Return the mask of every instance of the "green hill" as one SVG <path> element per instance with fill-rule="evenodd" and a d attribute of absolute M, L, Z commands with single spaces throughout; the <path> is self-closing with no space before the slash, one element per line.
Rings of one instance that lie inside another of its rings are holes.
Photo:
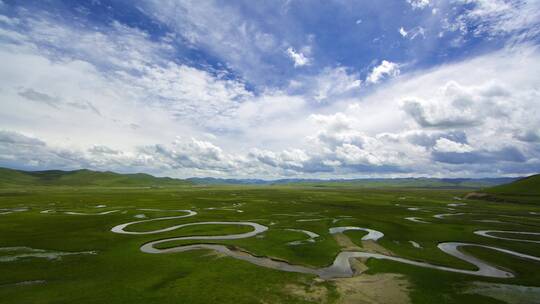
<path fill-rule="evenodd" d="M 497 186 L 486 189 L 485 190 L 486 193 L 495 194 L 505 195 L 532 196 L 540 196 L 540 174 L 536 174 L 531 176 L 520 179 L 511 183 Z"/>
<path fill-rule="evenodd" d="M 515 178 L 400 178 L 337 179 L 330 180 L 312 179 L 283 179 L 275 180 L 241 179 L 200 178 L 178 179 L 163 177 L 155 177 L 151 175 L 139 173 L 135 174 L 123 174 L 107 171 L 103 172 L 84 169 L 71 171 L 52 170 L 40 171 L 26 171 L 0 168 L 0 187 L 7 188 L 11 187 L 38 186 L 67 186 L 80 187 L 84 186 L 103 187 L 152 187 L 194 185 L 249 185 L 323 187 L 349 187 L 372 188 L 408 188 L 471 189 L 493 189 L 494 193 L 500 189 L 514 184 L 499 186 L 517 180 Z M 524 189 L 536 189 L 539 187 L 529 187 L 530 182 L 523 178 L 518 185 L 524 180 Z M 504 189 L 496 193 L 504 193 Z"/>
<path fill-rule="evenodd" d="M 472 199 L 476 199 L 492 201 L 496 201 L 518 203 L 523 203 L 536 204 L 540 202 L 540 174 L 536 174 L 531 176 L 519 179 L 510 183 L 499 185 L 492 187 L 483 189 L 477 192 L 469 193 L 465 198 Z"/>
<path fill-rule="evenodd" d="M 184 180 L 162 177 L 155 177 L 151 175 L 138 173 L 136 174 L 121 174 L 107 171 L 103 172 L 87 170 L 64 171 L 58 170 L 36 171 L 23 171 L 4 168 L 0 168 L 0 187 L 41 186 L 75 186 L 79 187 L 83 186 L 106 187 L 150 187 L 173 186 L 188 185 L 192 183 Z"/>

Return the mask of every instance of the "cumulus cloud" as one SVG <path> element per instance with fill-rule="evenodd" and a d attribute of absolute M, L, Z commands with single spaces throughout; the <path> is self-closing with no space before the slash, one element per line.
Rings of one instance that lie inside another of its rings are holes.
<path fill-rule="evenodd" d="M 228 172 L 234 169 L 242 169 L 244 166 L 236 166 L 236 160 L 233 156 L 224 154 L 220 148 L 209 142 L 193 138 L 187 139 L 178 138 L 170 144 L 158 144 L 151 146 L 139 146 L 133 151 L 129 152 L 119 151 L 104 145 L 96 145 L 86 149 L 70 149 L 48 144 L 39 139 L 16 132 L 8 131 L 0 131 L 0 164 L 11 163 L 23 168 L 34 169 L 53 168 L 70 169 L 87 168 L 99 170 L 117 170 L 123 172 L 134 172 L 139 170 L 147 172 L 160 172 L 177 169 L 184 170 L 195 170 L 209 174 L 217 172 Z"/>
<path fill-rule="evenodd" d="M 78 168 L 86 166 L 87 162 L 81 157 L 69 149 L 52 149 L 43 141 L 37 138 L 25 135 L 17 132 L 2 130 L 0 133 L 0 165 L 9 165 L 23 168 Z"/>
<path fill-rule="evenodd" d="M 403 110 L 408 114 L 422 127 L 435 127 L 448 128 L 465 127 L 474 125 L 480 123 L 475 114 L 471 111 L 461 112 L 459 107 L 455 107 L 452 105 L 440 106 L 423 100 L 405 99 L 403 105 Z"/>
<path fill-rule="evenodd" d="M 398 76 L 400 72 L 399 65 L 396 63 L 385 60 L 383 60 L 380 65 L 377 66 L 372 69 L 371 73 L 367 76 L 366 81 L 366 82 L 375 84 L 379 82 L 386 77 L 394 77 Z"/>
<path fill-rule="evenodd" d="M 136 120 L 152 136 L 126 147 L 117 147 L 117 137 L 109 141 L 81 142 L 71 147 L 48 133 L 39 132 L 45 137 L 29 137 L 16 132 L 3 132 L 0 138 L 1 153 L 0 162 L 15 164 L 27 168 L 44 168 L 51 165 L 60 168 L 76 168 L 83 167 L 124 171 L 128 169 L 180 176 L 262 176 L 266 177 L 295 176 L 352 176 L 356 174 L 385 175 L 430 174 L 435 171 L 447 175 L 469 172 L 463 165 L 473 166 L 477 172 L 491 172 L 503 169 L 507 172 L 527 172 L 525 167 L 535 168 L 535 150 L 523 139 L 534 139 L 534 136 L 518 136 L 540 122 L 527 108 L 534 108 L 538 95 L 532 86 L 535 82 L 520 69 L 534 66 L 534 57 L 526 56 L 531 62 L 514 61 L 515 56 L 522 57 L 518 54 L 483 57 L 471 62 L 455 65 L 407 78 L 402 82 L 384 88 L 356 103 L 346 105 L 341 112 L 330 114 L 308 114 L 307 120 L 294 127 L 291 121 L 298 121 L 298 115 L 306 115 L 306 101 L 302 95 L 290 96 L 283 92 L 270 92 L 258 97 L 243 96 L 236 111 L 231 112 L 231 119 L 242 129 L 260 130 L 252 134 L 261 143 L 246 146 L 248 152 L 234 151 L 226 138 L 212 137 L 211 141 L 185 135 L 170 141 L 155 135 L 162 131 L 165 122 L 162 115 L 158 128 L 154 128 L 150 119 L 147 123 Z M 496 79 L 467 74 L 470 79 L 464 79 L 469 85 L 464 85 L 457 81 L 441 82 L 441 79 L 464 77 L 463 71 L 470 71 L 471 66 L 484 68 L 476 71 L 490 75 L 505 75 L 493 71 L 510 64 L 519 77 L 509 75 Z M 273 135 L 279 141 L 287 140 L 279 134 L 293 133 L 300 127 L 301 135 L 291 137 L 285 149 L 264 145 Z M 340 69 L 328 71 L 328 75 L 352 76 Z M 495 127 L 499 140 L 484 131 Z M 418 106 L 417 112 L 407 108 L 407 101 Z M 195 83 L 208 83 L 203 73 Z M 349 77 L 349 84 L 357 83 L 357 77 Z M 44 89 L 34 91 L 56 97 Z M 342 91 L 357 87 L 357 85 L 345 85 Z M 26 89 L 18 89 L 12 92 L 17 96 Z M 31 93 L 30 98 L 43 96 Z M 399 116 L 400 111 L 406 114 L 405 118 Z M 416 124 L 408 124 L 408 117 Z M 275 134 L 278 127 L 284 129 Z M 110 112 L 105 108 L 105 117 Z M 145 116 L 151 113 L 144 109 Z M 501 125 L 501 119 L 507 122 Z"/>
<path fill-rule="evenodd" d="M 503 87 L 496 83 L 488 83 L 479 87 L 470 87 L 463 86 L 455 81 L 450 81 L 435 92 L 430 100 L 410 98 L 403 101 L 403 110 L 408 114 L 422 127 L 437 127 L 444 128 L 467 127 L 482 123 L 492 117 L 500 117 L 511 111 L 508 104 L 505 101 L 511 98 L 510 93 Z"/>
<path fill-rule="evenodd" d="M 5 144 L 14 145 L 37 146 L 44 146 L 45 144 L 44 142 L 36 138 L 24 135 L 17 132 L 10 131 L 4 130 L 0 130 L 0 142 Z"/>
<path fill-rule="evenodd" d="M 303 66 L 311 64 L 310 63 L 310 59 L 306 57 L 303 53 L 295 51 L 295 49 L 291 47 L 287 48 L 286 52 L 289 57 L 294 63 L 294 67 L 299 67 Z"/>
<path fill-rule="evenodd" d="M 444 137 L 437 139 L 437 140 L 433 149 L 438 152 L 452 152 L 461 153 L 470 152 L 474 149 L 468 145 L 468 144 L 456 142 Z"/>
<path fill-rule="evenodd" d="M 349 144 L 344 144 L 336 148 L 336 157 L 341 160 L 345 163 L 355 165 L 361 164 L 368 165 L 378 165 L 382 164 L 376 154 L 371 153 L 355 145 Z"/>
<path fill-rule="evenodd" d="M 160 144 L 152 146 L 145 147 L 141 149 L 142 153 L 152 157 L 153 161 L 158 161 L 169 166 L 173 169 L 185 169 L 187 168 L 201 170 L 208 172 L 215 171 L 223 171 L 227 172 L 234 168 L 234 157 L 227 155 L 221 149 L 210 142 L 194 138 L 186 139 L 178 138 L 170 145 L 164 145 Z"/>
<path fill-rule="evenodd" d="M 285 170 L 300 171 L 304 170 L 306 162 L 310 159 L 306 152 L 299 149 L 285 150 L 278 153 L 271 151 L 266 150 L 262 150 L 255 148 L 250 151 L 248 155 L 251 158 L 255 159 L 255 160 L 271 167 L 279 168 Z"/>

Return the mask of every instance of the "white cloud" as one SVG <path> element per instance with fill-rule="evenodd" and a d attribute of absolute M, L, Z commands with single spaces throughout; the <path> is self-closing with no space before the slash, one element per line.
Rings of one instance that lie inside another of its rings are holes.
<path fill-rule="evenodd" d="M 515 35 L 510 39 L 517 42 L 531 39 L 540 35 L 540 1 L 477 0 L 455 0 L 451 3 L 465 5 L 466 9 L 454 10 L 458 13 L 449 20 L 443 18 L 443 28 L 449 31 L 454 31 L 459 30 L 463 35 L 469 33 L 478 36 L 484 35 L 495 36 L 510 34 Z"/>
<path fill-rule="evenodd" d="M 232 144 L 238 137 L 217 137 L 211 141 L 182 136 L 171 143 L 155 135 L 163 131 L 164 120 L 154 127 L 151 120 L 146 123 L 136 120 L 152 136 L 126 147 L 118 146 L 117 142 L 125 142 L 117 137 L 111 140 L 100 138 L 89 144 L 81 143 L 74 148 L 40 130 L 42 136 L 16 141 L 38 146 L 24 149 L 5 140 L 0 160 L 4 162 L 10 159 L 29 166 L 59 166 L 72 167 L 83 166 L 100 169 L 139 170 L 179 176 L 203 175 L 224 176 L 349 176 L 357 174 L 406 174 L 413 166 L 415 174 L 470 174 L 459 167 L 461 163 L 475 160 L 486 163 L 490 160 L 522 161 L 521 153 L 534 153 L 532 137 L 521 136 L 540 123 L 529 109 L 534 108 L 538 95 L 534 89 L 534 74 L 526 74 L 527 69 L 534 67 L 536 53 L 503 53 L 481 57 L 472 61 L 447 66 L 415 76 L 404 75 L 404 81 L 383 88 L 353 104 L 345 101 L 343 111 L 332 114 L 308 114 L 305 101 L 301 96 L 291 97 L 282 92 L 269 92 L 263 96 L 246 100 L 231 115 L 231 119 L 241 130 L 254 129 L 245 142 L 246 152 L 235 151 Z M 422 111 L 425 122 L 408 112 L 401 112 L 399 100 L 416 100 Z M 436 129 L 449 129 L 462 128 L 462 134 L 451 131 L 440 133 Z M 509 172 L 527 172 L 525 168 L 515 165 Z M 477 149 L 484 146 L 493 147 L 492 152 Z M 496 72 L 513 70 L 513 76 Z M 438 164 L 432 164 L 431 150 L 434 154 Z M 280 142 L 277 146 L 264 144 L 268 142 Z M 460 79 L 445 83 L 441 79 Z M 308 115 L 308 119 L 302 122 L 301 115 Z M 484 167 L 485 172 L 498 169 Z M 140 109 L 141 113 L 148 114 L 148 109 Z M 509 144 L 521 150 L 506 148 Z M 287 137 L 288 132 L 299 135 Z M 108 113 L 107 108 L 102 108 L 104 115 Z M 116 134 L 129 136 L 125 131 Z M 515 58 L 529 58 L 523 62 Z M 464 154 L 460 159 L 454 153 Z M 17 126 L 5 124 L 1 127 Z M 529 168 L 536 166 L 533 161 Z M 216 145 L 216 140 L 224 146 Z M 279 148 L 282 142 L 285 148 Z"/>
<path fill-rule="evenodd" d="M 406 30 L 402 27 L 400 27 L 399 32 L 402 37 L 407 37 L 411 40 L 413 40 L 418 37 L 420 36 L 423 38 L 425 38 L 425 30 L 423 27 L 419 26 L 413 28 L 408 31 Z"/>
<path fill-rule="evenodd" d="M 428 6 L 430 5 L 430 0 L 407 0 L 407 3 L 409 3 L 413 9 L 423 9 Z"/>
<path fill-rule="evenodd" d="M 245 100 L 252 97 L 252 93 L 248 92 L 243 83 L 233 80 L 219 79 L 205 71 L 184 65 L 178 65 L 170 62 L 167 66 L 147 66 L 143 75 L 131 75 L 127 74 L 121 75 L 125 82 L 131 84 L 140 94 L 152 97 L 147 103 L 157 105 L 165 109 L 177 118 L 202 123 L 201 119 L 208 119 L 217 115 L 230 115 Z"/>
<path fill-rule="evenodd" d="M 288 93 L 296 95 L 301 94 L 306 98 L 317 102 L 318 103 L 331 103 L 331 102 L 358 92 L 361 87 L 362 81 L 358 78 L 360 78 L 359 74 L 344 67 L 338 67 L 332 68 L 328 67 L 321 70 L 318 74 L 310 76 L 301 76 L 292 80 L 289 84 Z"/>
<path fill-rule="evenodd" d="M 216 57 L 247 79 L 257 82 L 262 82 L 278 78 L 275 67 L 266 60 L 272 56 L 276 57 L 283 56 L 285 42 L 275 35 L 264 30 L 257 20 L 250 19 L 239 9 L 233 5 L 212 0 L 203 2 L 190 0 L 145 0 L 138 4 L 139 9 L 150 17 L 170 28 L 177 34 L 177 39 L 183 43 L 187 42 L 194 48 L 203 50 Z"/>
<path fill-rule="evenodd" d="M 5 28 L 0 49 L 2 102 L 0 108 L 0 162 L 30 168 L 87 168 L 126 171 L 140 171 L 184 177 L 189 176 L 277 177 L 288 176 L 315 177 L 333 177 L 427 175 L 521 174 L 540 170 L 540 150 L 538 144 L 540 121 L 535 110 L 540 108 L 539 81 L 539 52 L 535 47 L 520 46 L 423 71 L 401 74 L 399 82 L 386 82 L 361 95 L 362 81 L 355 71 L 342 66 L 322 68 L 318 74 L 298 76 L 283 90 L 267 88 L 256 93 L 249 90 L 243 82 L 223 76 L 219 71 L 202 69 L 172 61 L 170 40 L 149 38 L 147 33 L 118 24 L 112 24 L 109 30 L 70 27 L 46 16 L 21 17 L 17 28 Z M 384 60 L 367 75 L 366 82 L 375 83 L 400 74 L 399 64 Z M 242 31 L 247 37 L 261 37 L 257 49 L 280 45 L 277 40 L 266 45 L 264 33 L 246 24 Z M 193 39 L 199 44 L 206 34 L 197 27 Z M 283 60 L 284 47 L 277 47 Z M 309 56 L 308 50 L 300 49 L 301 54 Z M 240 45 L 225 47 L 229 52 Z M 22 66 L 33 67 L 29 74 Z M 225 39 L 213 37 L 217 41 L 225 43 Z"/>
<path fill-rule="evenodd" d="M 241 82 L 216 76 L 207 71 L 169 61 L 170 45 L 163 41 L 151 41 L 146 33 L 113 22 L 111 30 L 106 32 L 95 29 L 74 28 L 61 24 L 45 15 L 22 16 L 22 28 L 6 30 L 20 37 L 16 42 L 4 42 L 0 47 L 0 57 L 4 71 L 0 88 L 7 100 L 1 105 L 10 116 L 6 118 L 6 127 L 30 122 L 37 128 L 59 140 L 59 134 L 63 134 L 75 143 L 85 140 L 75 135 L 87 129 L 103 129 L 118 130 L 128 138 L 145 140 L 141 133 L 155 127 L 147 122 L 153 119 L 167 125 L 163 133 L 165 138 L 174 137 L 174 132 L 192 130 L 195 125 L 204 127 L 215 123 L 210 118 L 218 116 L 231 116 L 245 100 L 254 97 Z M 19 68 L 27 64 L 32 64 L 33 72 L 29 74 Z M 44 110 L 48 115 L 40 115 L 36 120 L 35 111 Z M 65 127 L 73 122 L 77 122 L 77 127 Z M 57 110 L 46 109 L 42 106 L 48 106 Z M 89 112 L 101 117 L 94 118 Z M 86 140 L 94 140 L 90 135 Z M 57 132 L 59 128 L 67 131 Z M 133 132 L 140 134 L 133 137 Z"/>
<path fill-rule="evenodd" d="M 459 153 L 470 152 L 474 149 L 467 144 L 455 142 L 446 138 L 441 138 L 437 139 L 436 143 L 433 149 L 439 152 L 455 152 Z"/>
<path fill-rule="evenodd" d="M 447 83 L 435 93 L 431 100 L 426 100 L 411 98 L 404 99 L 403 106 L 404 111 L 410 115 L 421 127 L 441 127 L 446 128 L 470 126 L 480 122 L 483 115 L 475 105 L 479 98 L 469 90 L 463 87 L 454 81 Z"/>
<path fill-rule="evenodd" d="M 336 149 L 336 157 L 341 160 L 345 163 L 355 165 L 361 164 L 372 165 L 380 165 L 381 161 L 377 158 L 376 154 L 373 154 L 365 150 L 364 150 L 357 146 L 349 144 L 343 144 Z"/>
<path fill-rule="evenodd" d="M 6 24 L 10 26 L 13 26 L 18 24 L 21 22 L 16 18 L 12 18 L 2 15 L 0 15 L 0 23 L 2 23 Z M 1 7 L 1 3 L 0 5 Z"/>
<path fill-rule="evenodd" d="M 380 65 L 377 66 L 373 68 L 371 72 L 366 79 L 367 82 L 372 83 L 376 83 L 380 82 L 383 78 L 388 77 L 394 77 L 398 76 L 400 72 L 399 67 L 400 66 L 396 63 L 385 60 L 383 60 Z"/>
<path fill-rule="evenodd" d="M 319 102 L 325 101 L 333 97 L 341 95 L 351 91 L 352 90 L 357 90 L 361 85 L 361 80 L 359 80 L 357 74 L 350 74 L 344 67 L 340 67 L 333 69 L 325 69 L 316 77 L 315 82 L 316 85 L 313 98 Z"/>
<path fill-rule="evenodd" d="M 406 37 L 408 34 L 408 32 L 402 27 L 400 27 L 399 32 L 402 37 Z"/>
<path fill-rule="evenodd" d="M 409 33 L 410 39 L 412 40 L 420 36 L 423 38 L 425 38 L 425 30 L 423 27 L 419 26 L 410 30 Z"/>
<path fill-rule="evenodd" d="M 294 67 L 299 67 L 303 66 L 311 64 L 310 63 L 310 59 L 304 56 L 305 55 L 300 52 L 296 52 L 293 47 L 289 47 L 286 51 L 287 55 L 292 59 L 294 63 Z"/>

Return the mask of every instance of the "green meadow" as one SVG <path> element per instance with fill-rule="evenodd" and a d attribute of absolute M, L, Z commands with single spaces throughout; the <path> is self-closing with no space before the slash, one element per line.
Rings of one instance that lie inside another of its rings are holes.
<path fill-rule="evenodd" d="M 540 262 L 521 258 L 482 247 L 462 247 L 461 251 L 514 274 L 514 278 L 497 278 L 450 272 L 381 259 L 359 259 L 354 263 L 355 277 L 322 280 L 313 274 L 288 272 L 261 266 L 209 250 L 192 250 L 184 252 L 155 254 L 142 252 L 140 246 L 154 240 L 191 236 L 195 238 L 161 243 L 157 249 L 172 248 L 192 244 L 220 244 L 256 257 L 266 257 L 296 265 L 319 268 L 331 265 L 336 255 L 346 247 L 375 252 L 460 269 L 475 270 L 475 266 L 441 251 L 437 246 L 440 242 L 465 242 L 497 247 L 533 256 L 540 257 L 539 235 L 492 234 L 498 236 L 537 241 L 529 242 L 486 237 L 473 233 L 478 230 L 540 232 L 540 207 L 537 194 L 507 194 L 499 199 L 489 199 L 504 191 L 494 188 L 488 199 L 465 199 L 470 189 L 398 187 L 369 188 L 352 185 L 218 185 L 170 184 L 157 187 L 133 186 L 119 187 L 115 180 L 114 186 L 63 184 L 42 185 L 27 179 L 29 186 L 11 184 L 0 187 L 0 258 L 0 303 L 384 303 L 384 293 L 393 288 L 401 296 L 393 298 L 396 303 L 507 303 L 505 299 L 473 288 L 479 284 L 505 287 L 510 298 L 517 299 L 525 293 L 525 303 L 536 303 L 540 284 Z M 248 226 L 211 224 L 197 225 L 151 234 L 122 234 L 110 232 L 115 225 L 143 220 L 126 228 L 130 232 L 154 231 L 181 224 L 201 222 L 252 222 L 266 226 L 268 230 L 251 237 L 229 240 L 202 240 L 195 237 L 249 233 L 253 229 Z M 339 235 L 329 234 L 329 227 L 363 227 L 383 232 L 384 236 L 375 243 L 362 241 L 366 231 L 346 231 Z M 32 254 L 32 249 L 43 253 L 60 252 L 73 254 L 58 256 Z M 313 240 L 299 230 L 305 230 L 318 234 Z M 180 218 L 187 213 L 179 210 L 191 210 L 198 214 Z M 362 278 L 373 278 L 369 283 L 361 282 Z M 437 214 L 454 214 L 437 218 Z M 412 216 L 422 222 L 410 221 Z M 146 221 L 165 217 L 170 219 Z"/>

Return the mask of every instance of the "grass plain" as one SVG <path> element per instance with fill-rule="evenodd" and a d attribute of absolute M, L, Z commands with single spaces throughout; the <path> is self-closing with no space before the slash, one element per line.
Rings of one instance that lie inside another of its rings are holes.
<path fill-rule="evenodd" d="M 187 223 L 207 221 L 251 221 L 270 227 L 267 231 L 255 237 L 235 240 L 204 241 L 247 251 L 256 256 L 265 256 L 311 267 L 329 266 L 342 248 L 327 229 L 337 226 L 357 226 L 379 230 L 386 235 L 377 243 L 394 256 L 464 269 L 475 269 L 472 265 L 446 254 L 436 247 L 440 242 L 455 241 L 490 245 L 540 257 L 540 244 L 488 238 L 473 234 L 475 230 L 503 230 L 540 232 L 540 202 L 534 192 L 521 201 L 515 194 L 510 202 L 502 200 L 462 200 L 470 189 L 366 188 L 350 185 L 332 186 L 293 185 L 209 186 L 182 184 L 159 187 L 103 187 L 95 183 L 90 187 L 63 185 L 0 187 L 0 209 L 20 211 L 0 215 L 0 247 L 24 247 L 66 252 L 96 251 L 96 254 L 64 256 L 58 259 L 26 258 L 8 262 L 0 262 L 0 303 L 347 303 L 352 295 L 341 292 L 344 279 L 323 281 L 314 276 L 269 269 L 204 250 L 167 254 L 150 254 L 141 252 L 138 247 L 150 241 L 172 237 L 195 235 L 217 235 L 248 232 L 250 228 L 239 226 L 207 225 L 193 226 L 158 234 L 140 235 L 113 234 L 109 229 L 120 224 L 140 220 L 135 216 L 143 214 L 148 219 L 184 214 L 167 211 L 145 211 L 140 209 L 180 210 L 189 209 L 198 212 L 197 216 L 137 224 L 129 229 L 133 231 L 147 231 Z M 516 274 L 516 278 L 498 279 L 453 273 L 407 265 L 391 261 L 370 259 L 366 261 L 363 275 L 397 274 L 407 283 L 405 303 L 504 303 L 494 298 L 466 291 L 479 282 L 540 287 L 540 263 L 517 258 L 487 249 L 465 247 L 464 251 Z M 315 241 L 292 245 L 288 243 L 308 238 L 305 234 L 287 229 L 305 229 L 321 235 Z M 371 298 L 362 283 L 352 288 L 365 303 L 377 303 L 377 298 Z M 359 231 L 349 231 L 344 233 L 358 248 L 366 245 L 359 240 L 366 233 Z M 164 247 L 201 243 L 200 239 L 165 243 Z M 72 215 L 63 212 L 99 213 L 114 210 L 120 211 L 101 215 Z M 432 216 L 444 213 L 464 213 L 439 219 Z M 429 223 L 412 222 L 405 217 L 418 217 Z M 414 247 L 410 241 L 416 242 L 421 248 Z M 0 251 L 0 258 L 9 254 Z M 56 212 L 42 213 L 45 209 Z"/>

